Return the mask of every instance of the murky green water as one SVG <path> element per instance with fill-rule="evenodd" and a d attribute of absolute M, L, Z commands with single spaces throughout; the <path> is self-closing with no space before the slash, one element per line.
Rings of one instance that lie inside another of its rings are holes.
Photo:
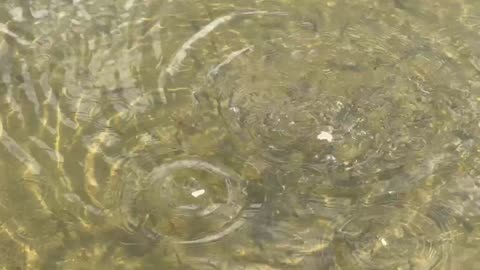
<path fill-rule="evenodd" d="M 207 269 L 242 270 L 301 269 L 381 270 L 478 269 L 480 243 L 480 2 L 475 0 L 414 1 L 410 0 L 279 0 L 275 1 L 127 0 L 3 0 L 0 9 L 0 269 Z"/>

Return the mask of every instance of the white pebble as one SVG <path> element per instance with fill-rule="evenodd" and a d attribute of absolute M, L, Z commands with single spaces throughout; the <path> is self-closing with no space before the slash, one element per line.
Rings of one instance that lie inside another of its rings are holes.
<path fill-rule="evenodd" d="M 191 193 L 192 196 L 196 198 L 204 194 L 205 193 L 205 189 L 202 189 L 194 191 Z"/>
<path fill-rule="evenodd" d="M 328 132 L 324 131 L 321 132 L 321 133 L 317 135 L 317 139 L 320 140 L 327 140 L 328 142 L 332 142 L 333 138 L 332 134 Z"/>
<path fill-rule="evenodd" d="M 388 243 L 387 242 L 384 238 L 380 238 L 380 241 L 383 246 L 387 246 Z"/>

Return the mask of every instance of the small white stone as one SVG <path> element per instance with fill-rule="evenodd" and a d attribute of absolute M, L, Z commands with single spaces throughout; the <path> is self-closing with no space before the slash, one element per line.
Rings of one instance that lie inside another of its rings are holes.
<path fill-rule="evenodd" d="M 191 193 L 192 196 L 196 198 L 204 194 L 205 193 L 205 189 L 202 189 L 194 191 Z"/>
<path fill-rule="evenodd" d="M 324 131 L 321 132 L 321 133 L 317 135 L 317 139 L 320 140 L 327 140 L 328 142 L 332 142 L 333 138 L 332 134 L 328 132 Z"/>
<path fill-rule="evenodd" d="M 387 242 L 384 238 L 380 238 L 380 241 L 383 246 L 387 246 L 388 243 Z"/>

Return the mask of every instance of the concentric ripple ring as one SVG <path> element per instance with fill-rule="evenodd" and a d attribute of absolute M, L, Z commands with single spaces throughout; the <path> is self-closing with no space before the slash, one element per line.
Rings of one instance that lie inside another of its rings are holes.
<path fill-rule="evenodd" d="M 138 192 L 124 192 L 123 204 L 127 204 L 127 217 L 133 220 L 141 220 L 137 225 L 143 226 L 163 238 L 167 238 L 177 243 L 186 244 L 198 244 L 216 241 L 239 228 L 246 221 L 242 211 L 246 205 L 246 199 L 247 195 L 244 190 L 245 181 L 235 172 L 222 165 L 214 165 L 204 161 L 192 159 L 186 159 L 163 164 L 154 168 L 134 189 Z M 210 181 L 208 185 L 202 187 L 201 180 Z M 217 190 L 205 190 L 217 185 Z M 207 197 L 202 201 L 198 201 L 203 197 Z M 219 193 L 224 198 L 219 198 Z M 186 196 L 189 192 L 192 196 Z M 211 195 L 216 192 L 217 196 Z M 196 185 L 195 189 L 191 185 Z"/>
<path fill-rule="evenodd" d="M 436 220 L 429 213 L 404 206 L 383 205 L 367 207 L 361 211 L 362 215 L 354 215 L 339 228 L 341 243 L 336 253 L 346 266 L 356 265 L 360 269 L 436 269 L 444 263 L 447 252 L 448 242 L 442 235 L 448 234 L 444 227 L 438 225 Z"/>

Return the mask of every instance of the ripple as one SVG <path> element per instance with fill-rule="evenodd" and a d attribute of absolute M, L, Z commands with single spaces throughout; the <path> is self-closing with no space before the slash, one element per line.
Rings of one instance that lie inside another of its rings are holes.
<path fill-rule="evenodd" d="M 448 224 L 440 221 L 432 212 L 434 208 L 425 210 L 412 208 L 405 204 L 397 202 L 393 204 L 388 204 L 359 208 L 339 229 L 339 243 L 336 248 L 338 261 L 346 268 L 354 266 L 358 269 L 435 269 L 446 263 L 450 241 L 450 228 Z"/>
<path fill-rule="evenodd" d="M 206 243 L 218 240 L 228 235 L 243 225 L 245 217 L 243 211 L 247 205 L 247 194 L 245 190 L 248 181 L 241 178 L 238 174 L 222 165 L 216 165 L 200 160 L 186 159 L 163 164 L 154 168 L 150 173 L 146 174 L 136 171 L 133 166 L 129 169 L 143 175 L 139 181 L 125 180 L 131 182 L 123 187 L 122 195 L 122 211 L 126 216 L 125 222 L 130 229 L 140 226 L 147 227 L 160 237 L 167 237 L 178 243 L 187 244 L 195 244 Z M 132 178 L 132 175 L 127 173 L 126 177 Z"/>
<path fill-rule="evenodd" d="M 27 167 L 27 171 L 35 175 L 40 174 L 41 170 L 41 165 L 12 138 L 3 130 L 1 123 L 0 124 L 0 143 L 6 148 L 8 152 L 24 165 Z"/>
<path fill-rule="evenodd" d="M 2 177 L 32 200 L 31 204 L 13 192 L 5 192 L 10 203 L 0 208 L 16 219 L 2 223 L 8 227 L 22 238 L 43 235 L 33 248 L 38 251 L 43 265 L 59 252 L 42 241 L 57 232 L 64 267 L 71 268 L 85 256 L 114 264 L 134 261 L 108 246 L 118 238 L 148 238 L 145 250 L 160 239 L 204 251 L 201 259 L 219 256 L 219 262 L 184 259 L 179 268 L 225 268 L 225 238 L 234 239 L 233 245 L 241 246 L 230 269 L 295 269 L 304 261 L 304 269 L 325 268 L 337 263 L 344 269 L 432 269 L 444 264 L 450 244 L 456 232 L 475 240 L 479 211 L 480 186 L 473 168 L 478 124 L 478 100 L 473 89 L 478 87 L 478 7 L 468 1 L 445 0 L 440 4 L 391 1 L 324 1 L 311 10 L 311 1 L 249 1 L 254 3 L 189 3 L 181 1 L 137 5 L 127 0 L 122 11 L 118 5 L 75 1 L 75 5 L 52 2 L 48 7 L 39 3 L 23 11 L 30 17 L 21 23 L 18 7 L 8 25 L 0 24 L 5 41 L 0 44 L 1 76 L 6 87 L 0 124 L 0 150 L 5 152 Z M 323 268 L 313 257 L 321 252 L 332 257 Z M 138 269 L 157 262 L 155 256 L 140 258 Z M 223 240 L 216 252 L 197 245 Z M 319 140 L 317 135 L 328 131 L 334 140 Z M 96 245 L 79 248 L 87 235 Z M 46 11 L 51 15 L 39 20 L 34 11 Z M 24 181 L 17 181 L 7 168 L 17 171 Z M 180 261 L 175 251 L 162 257 Z M 453 162 L 463 174 L 451 175 Z M 35 217 L 33 206 L 47 213 Z M 245 166 L 244 160 L 252 160 L 261 165 Z M 51 213 L 68 212 L 68 216 L 51 217 Z M 19 0 L 8 0 L 8 7 L 14 8 Z M 58 229 L 57 224 L 66 224 L 67 233 Z M 82 223 L 80 231 L 70 223 Z M 20 201 L 19 208 L 8 208 Z M 463 177 L 470 169 L 472 177 Z M 464 141 L 461 147 L 454 141 Z"/>

